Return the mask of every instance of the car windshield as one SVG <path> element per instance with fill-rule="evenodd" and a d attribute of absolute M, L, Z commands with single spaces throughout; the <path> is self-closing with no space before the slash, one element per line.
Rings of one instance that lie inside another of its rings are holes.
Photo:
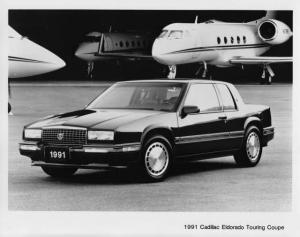
<path fill-rule="evenodd" d="M 179 103 L 179 99 L 182 93 L 183 89 L 184 83 L 168 83 L 160 82 L 158 83 L 123 83 L 117 84 L 111 87 L 93 101 L 87 108 L 90 109 L 142 109 L 149 110 L 170 111 L 174 111 Z"/>

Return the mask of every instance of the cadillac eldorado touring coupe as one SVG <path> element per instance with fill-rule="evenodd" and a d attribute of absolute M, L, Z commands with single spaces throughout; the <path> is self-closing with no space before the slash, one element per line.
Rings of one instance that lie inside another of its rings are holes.
<path fill-rule="evenodd" d="M 176 79 L 178 80 L 152 80 L 117 82 L 102 93 L 85 108 L 81 110 L 50 116 L 25 126 L 23 132 L 23 141 L 19 147 L 21 154 L 30 158 L 33 166 L 40 166 L 49 176 L 60 177 L 73 175 L 78 168 L 93 169 L 115 167 L 132 167 L 150 181 L 161 181 L 166 177 L 174 162 L 205 159 L 209 158 L 232 155 L 239 166 L 250 167 L 256 166 L 260 160 L 262 153 L 262 149 L 274 136 L 274 129 L 272 125 L 270 107 L 262 105 L 251 105 L 245 104 L 237 90 L 232 84 L 218 81 Z"/>

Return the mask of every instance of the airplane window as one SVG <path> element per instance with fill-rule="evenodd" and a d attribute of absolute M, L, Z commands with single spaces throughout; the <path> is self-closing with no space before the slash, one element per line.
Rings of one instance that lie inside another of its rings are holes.
<path fill-rule="evenodd" d="M 243 36 L 243 42 L 246 43 L 246 38 L 247 37 Z"/>
<path fill-rule="evenodd" d="M 235 43 L 234 42 L 234 38 L 232 36 L 231 38 L 231 44 Z"/>
<path fill-rule="evenodd" d="M 140 41 L 137 41 L 137 44 L 139 48 L 140 46 Z"/>
<path fill-rule="evenodd" d="M 133 40 L 131 43 L 132 47 L 135 47 L 135 42 Z"/>
<path fill-rule="evenodd" d="M 126 44 L 126 47 L 129 47 L 129 42 L 127 40 L 125 44 Z"/>
<path fill-rule="evenodd" d="M 183 31 L 171 31 L 168 37 L 170 39 L 182 39 L 183 37 Z"/>
<path fill-rule="evenodd" d="M 227 37 L 224 37 L 224 43 L 227 44 Z"/>
<path fill-rule="evenodd" d="M 237 36 L 237 43 L 240 44 L 240 38 L 241 37 Z"/>
<path fill-rule="evenodd" d="M 217 37 L 217 43 L 220 44 L 221 42 L 221 41 L 220 37 Z"/>
<path fill-rule="evenodd" d="M 143 45 L 145 48 L 146 44 L 146 41 L 144 39 L 143 41 Z"/>
<path fill-rule="evenodd" d="M 159 36 L 157 37 L 159 38 L 163 38 L 167 36 L 168 32 L 168 30 L 163 30 Z"/>
<path fill-rule="evenodd" d="M 115 46 L 118 47 L 118 43 L 115 43 Z"/>
<path fill-rule="evenodd" d="M 123 42 L 121 40 L 119 44 L 122 49 L 123 46 Z"/>

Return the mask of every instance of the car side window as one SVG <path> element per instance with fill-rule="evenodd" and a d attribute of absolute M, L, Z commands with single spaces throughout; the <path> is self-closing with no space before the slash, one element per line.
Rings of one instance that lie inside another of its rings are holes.
<path fill-rule="evenodd" d="M 187 106 L 196 106 L 200 109 L 200 113 L 211 112 L 216 112 L 221 111 L 221 107 L 218 100 L 216 92 L 212 84 L 192 84 L 188 92 L 184 105 Z"/>
<path fill-rule="evenodd" d="M 223 106 L 223 110 L 236 110 L 236 105 L 232 96 L 231 93 L 226 85 L 222 84 L 218 84 L 216 85 L 220 93 L 221 98 Z"/>

